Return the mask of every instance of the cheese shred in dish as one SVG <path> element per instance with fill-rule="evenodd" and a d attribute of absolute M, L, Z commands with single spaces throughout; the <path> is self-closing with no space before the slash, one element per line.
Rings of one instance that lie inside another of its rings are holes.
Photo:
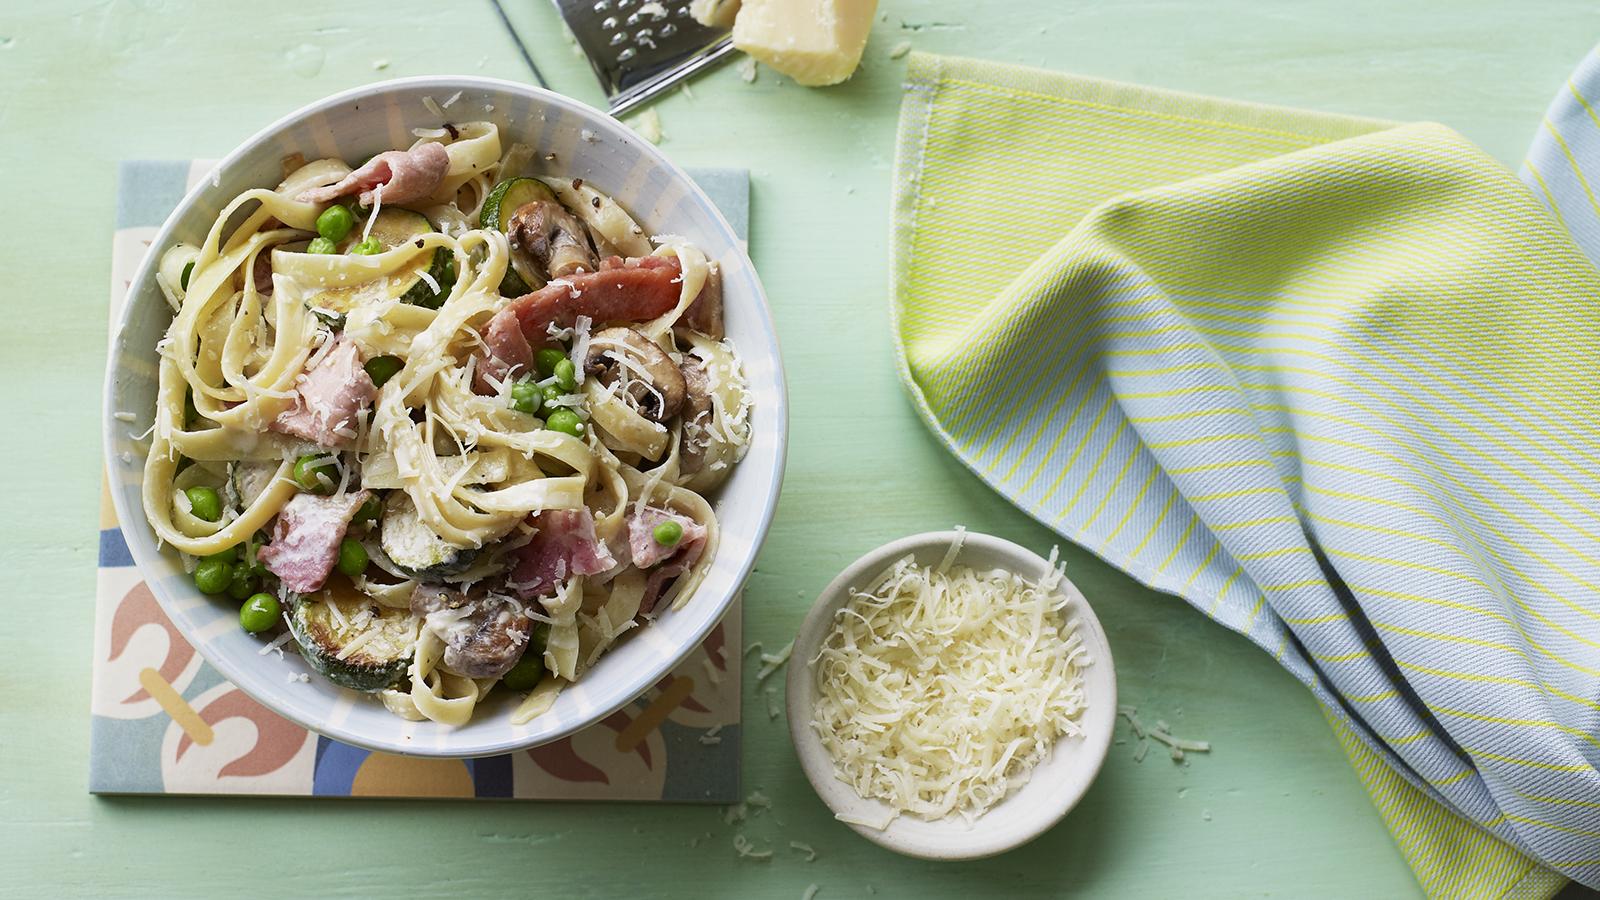
<path fill-rule="evenodd" d="M 902 558 L 871 583 L 868 591 L 853 590 L 811 664 L 818 694 L 810 724 L 833 759 L 835 775 L 864 798 L 882 800 L 895 811 L 933 820 L 959 813 L 969 824 L 1026 781 L 1033 767 L 1048 756 L 1058 737 L 1080 735 L 1079 719 L 1085 705 L 1082 672 L 1091 662 L 1059 586 L 1062 573 L 1052 552 L 1052 572 L 1038 583 L 1002 570 L 982 571 L 952 563 L 953 553 L 935 567 L 917 565 L 913 557 Z"/>

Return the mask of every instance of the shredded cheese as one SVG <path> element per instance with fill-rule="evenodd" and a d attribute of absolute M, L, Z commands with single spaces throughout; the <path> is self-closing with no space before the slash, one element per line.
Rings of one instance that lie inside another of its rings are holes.
<path fill-rule="evenodd" d="M 769 861 L 773 854 L 771 850 L 757 851 L 749 840 L 742 834 L 736 834 L 733 839 L 733 846 L 739 857 L 761 861 Z"/>
<path fill-rule="evenodd" d="M 292 638 L 292 634 L 286 631 L 258 649 L 258 655 L 265 655 L 273 651 L 278 650 L 287 642 Z"/>
<path fill-rule="evenodd" d="M 894 811 L 932 820 L 958 815 L 971 822 L 1025 782 L 1034 766 L 1049 755 L 1058 737 L 1078 735 L 1085 701 L 1081 672 L 1091 661 L 1068 611 L 1069 600 L 1056 589 L 1063 574 L 1057 566 L 1039 583 L 1002 570 L 981 571 L 946 560 L 931 568 L 906 556 L 871 582 L 869 591 L 853 590 L 811 664 L 818 694 L 810 724 L 833 759 L 835 774 L 864 798 L 882 800 Z M 874 827 L 888 827 L 886 822 L 839 818 Z"/>
<path fill-rule="evenodd" d="M 792 640 L 775 654 L 761 653 L 760 658 L 763 665 L 756 675 L 758 683 L 763 681 L 781 668 L 788 661 L 793 650 L 794 643 Z"/>
<path fill-rule="evenodd" d="M 719 733 L 724 726 L 721 722 L 708 730 L 698 738 L 700 744 L 707 746 L 712 746 L 720 744 L 722 740 Z"/>

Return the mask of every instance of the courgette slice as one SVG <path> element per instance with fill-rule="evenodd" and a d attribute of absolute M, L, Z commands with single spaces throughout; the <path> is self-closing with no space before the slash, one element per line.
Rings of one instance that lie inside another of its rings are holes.
<path fill-rule="evenodd" d="M 511 217 L 518 208 L 529 203 L 544 200 L 557 201 L 555 194 L 546 184 L 534 178 L 518 177 L 501 182 L 488 194 L 480 211 L 480 226 L 509 234 Z M 546 280 L 515 251 L 511 256 L 511 263 L 500 286 L 500 293 L 505 296 L 518 297 L 544 285 Z"/>
<path fill-rule="evenodd" d="M 240 461 L 231 465 L 229 484 L 241 510 L 248 508 L 269 486 L 280 465 L 276 462 L 258 461 Z"/>
<path fill-rule="evenodd" d="M 482 227 L 508 232 L 509 221 L 515 210 L 528 203 L 543 200 L 557 200 L 554 192 L 542 182 L 534 178 L 516 177 L 499 183 L 488 193 L 480 212 L 480 222 Z"/>
<path fill-rule="evenodd" d="M 321 592 L 296 598 L 289 619 L 290 631 L 300 651 L 311 667 L 334 683 L 355 691 L 376 692 L 401 682 L 411 662 L 417 630 L 415 619 L 407 610 L 382 607 L 340 577 Z"/>
<path fill-rule="evenodd" d="M 405 490 L 393 490 L 385 502 L 380 531 L 380 545 L 384 553 L 394 565 L 416 578 L 423 579 L 459 574 L 471 565 L 479 553 L 477 549 L 456 547 L 441 538 L 425 523 Z"/>
<path fill-rule="evenodd" d="M 325 313 L 343 314 L 367 303 L 393 299 L 430 308 L 441 306 L 455 278 L 453 254 L 439 247 L 432 255 L 421 253 L 390 274 L 364 283 L 329 288 L 316 292 L 307 299 L 308 308 Z M 437 230 L 424 215 L 404 208 L 391 207 L 380 209 L 368 233 L 379 245 L 382 251 L 388 251 Z M 363 228 L 354 228 L 337 246 L 338 252 L 346 253 L 363 240 Z M 423 276 L 426 272 L 440 288 L 436 291 Z"/>

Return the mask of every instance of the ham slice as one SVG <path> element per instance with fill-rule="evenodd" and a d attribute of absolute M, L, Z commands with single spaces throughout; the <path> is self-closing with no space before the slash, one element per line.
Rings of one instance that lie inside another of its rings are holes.
<path fill-rule="evenodd" d="M 257 559 L 279 578 L 285 588 L 302 595 L 321 589 L 336 564 L 339 548 L 353 516 L 368 498 L 370 491 L 361 490 L 331 497 L 301 492 L 291 498 L 280 511 L 276 519 L 271 542 L 258 550 Z"/>
<path fill-rule="evenodd" d="M 379 187 L 383 203 L 404 204 L 427 198 L 438 189 L 449 169 L 450 161 L 444 145 L 429 141 L 406 151 L 387 151 L 379 154 L 335 184 L 302 192 L 296 198 L 299 202 L 323 203 L 357 192 L 362 206 L 373 206 Z"/>
<path fill-rule="evenodd" d="M 684 311 L 683 322 L 690 328 L 718 341 L 725 339 L 724 312 L 720 266 L 713 265 L 709 268 L 706 281 L 697 297 Z"/>
<path fill-rule="evenodd" d="M 598 575 L 616 567 L 616 561 L 607 546 L 596 537 L 593 515 L 586 507 L 572 510 L 545 510 L 530 518 L 530 524 L 539 529 L 530 542 L 516 551 L 517 559 L 510 574 L 507 587 L 521 599 L 553 594 L 558 585 L 571 575 Z"/>
<path fill-rule="evenodd" d="M 625 260 L 613 257 L 603 262 L 600 271 L 573 274 L 514 300 L 497 312 L 484 328 L 483 335 L 489 354 L 479 361 L 477 389 L 484 394 L 494 392 L 490 380 L 503 380 L 515 370 L 527 371 L 533 362 L 533 346 L 546 344 L 549 326 L 570 327 L 581 315 L 598 324 L 645 321 L 667 313 L 678 304 L 682 272 L 677 260 L 665 256 Z"/>
<path fill-rule="evenodd" d="M 694 566 L 698 561 L 703 549 L 703 541 L 692 547 L 685 547 L 663 564 L 648 573 L 639 613 L 647 616 L 653 613 L 654 607 L 671 581 Z"/>
<path fill-rule="evenodd" d="M 302 375 L 297 384 L 294 404 L 269 425 L 270 430 L 298 437 L 328 448 L 347 448 L 355 442 L 359 412 L 371 403 L 376 393 L 375 385 L 363 367 L 356 344 L 340 335 L 335 344 L 316 365 Z"/>
<path fill-rule="evenodd" d="M 690 518 L 654 507 L 646 507 L 643 511 L 629 514 L 626 519 L 628 528 L 630 553 L 632 564 L 641 569 L 647 569 L 678 553 L 690 550 L 703 542 L 706 534 L 705 528 Z M 678 543 L 668 547 L 655 540 L 653 532 L 657 526 L 669 521 L 678 523 L 682 529 L 682 535 Z"/>
<path fill-rule="evenodd" d="M 703 552 L 707 533 L 703 526 L 686 517 L 653 507 L 646 507 L 643 511 L 629 515 L 627 520 L 632 562 L 641 569 L 649 568 L 640 608 L 640 614 L 649 615 L 671 581 L 693 567 L 699 560 Z M 674 547 L 665 547 L 654 541 L 653 532 L 655 526 L 667 521 L 677 521 L 683 528 L 683 535 Z"/>

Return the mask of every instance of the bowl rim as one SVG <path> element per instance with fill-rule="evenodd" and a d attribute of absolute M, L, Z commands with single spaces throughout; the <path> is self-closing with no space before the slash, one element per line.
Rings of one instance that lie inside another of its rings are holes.
<path fill-rule="evenodd" d="M 1106 722 L 1092 742 L 1084 741 L 1070 771 L 1084 773 L 1072 790 L 1040 790 L 1056 784 L 1032 777 L 962 833 L 969 843 L 961 851 L 932 846 L 898 828 L 907 818 L 897 818 L 886 830 L 846 821 L 850 828 L 872 842 L 903 855 L 935 861 L 975 860 L 995 856 L 1026 844 L 1053 828 L 1073 809 L 1093 785 L 1110 751 L 1117 711 L 1117 682 L 1110 644 L 1095 612 L 1076 585 L 1064 575 L 1059 587 L 1074 604 L 1073 615 L 1093 657 L 1092 666 L 1102 667 L 1106 695 L 1086 698 L 1103 707 L 1094 714 Z M 951 530 L 916 533 L 875 547 L 847 566 L 822 590 L 797 631 L 785 682 L 788 728 L 798 761 L 819 799 L 835 814 L 846 812 L 835 801 L 882 808 L 882 802 L 864 800 L 834 775 L 831 758 L 810 725 L 810 710 L 815 693 L 811 676 L 811 655 L 831 628 L 833 616 L 846 600 L 849 588 L 866 582 L 898 558 L 924 550 L 944 549 L 959 538 L 964 544 L 956 559 L 970 548 L 980 548 L 1001 557 L 1023 562 L 1012 571 L 1033 567 L 1045 572 L 1051 564 L 1034 552 L 1011 541 L 981 532 Z M 1033 829 L 985 838 L 981 830 L 988 817 L 1001 813 L 1005 804 L 1032 790 L 1032 799 L 1049 810 Z M 962 827 L 960 820 L 948 820 L 953 827 Z"/>
<path fill-rule="evenodd" d="M 714 226 L 723 230 L 751 273 L 756 306 L 767 327 L 762 329 L 771 358 L 775 397 L 762 414 L 773 416 L 775 446 L 768 486 L 748 555 L 740 561 L 720 611 L 655 666 L 640 669 L 628 680 L 638 688 L 621 691 L 613 701 L 598 704 L 570 725 L 552 733 L 455 748 L 437 748 L 371 737 L 340 722 L 313 722 L 276 702 L 276 691 L 259 692 L 241 683 L 250 681 L 229 655 L 212 653 L 205 642 L 195 642 L 174 616 L 173 602 L 166 589 L 150 579 L 144 580 L 173 626 L 222 677 L 266 709 L 318 735 L 367 750 L 421 758 L 476 758 L 499 755 L 552 743 L 590 727 L 634 701 L 695 651 L 741 597 L 769 533 L 783 486 L 788 450 L 788 395 L 780 342 L 767 293 L 747 248 L 723 214 L 688 173 L 622 121 L 583 102 L 551 90 L 506 79 L 467 75 L 420 75 L 383 80 L 345 89 L 293 109 L 241 141 L 213 168 L 214 177 L 287 128 L 345 104 L 397 91 L 422 88 L 501 91 L 532 98 L 580 117 L 599 132 L 636 144 L 642 155 L 688 189 L 710 211 Z M 134 313 L 134 294 L 153 277 L 163 248 L 169 245 L 180 221 L 216 186 L 204 178 L 179 201 L 152 238 L 134 274 L 112 326 L 102 385 L 102 465 L 107 472 L 117 469 L 118 457 L 114 394 L 119 361 L 128 351 L 119 340 Z M 143 517 L 143 507 L 131 508 L 122 490 L 111 489 L 118 530 Z M 154 561 L 130 540 L 127 547 L 141 578 Z"/>

